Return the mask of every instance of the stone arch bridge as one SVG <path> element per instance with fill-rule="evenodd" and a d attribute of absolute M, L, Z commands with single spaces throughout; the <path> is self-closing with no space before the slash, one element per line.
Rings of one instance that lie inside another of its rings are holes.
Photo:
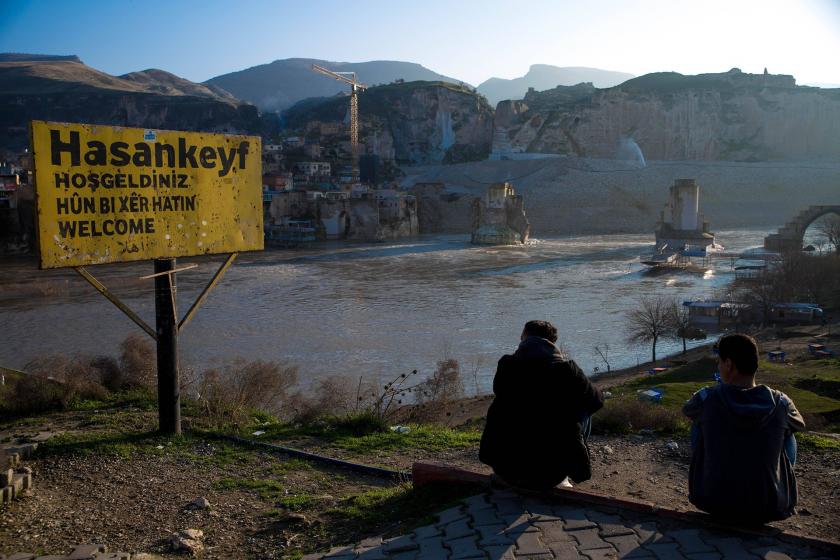
<path fill-rule="evenodd" d="M 799 212 L 792 220 L 788 222 L 776 233 L 771 234 L 764 238 L 764 249 L 777 252 L 796 251 L 801 250 L 803 243 L 803 238 L 806 230 L 816 220 L 825 215 L 833 213 L 840 216 L 840 205 L 815 205 L 807 208 Z"/>

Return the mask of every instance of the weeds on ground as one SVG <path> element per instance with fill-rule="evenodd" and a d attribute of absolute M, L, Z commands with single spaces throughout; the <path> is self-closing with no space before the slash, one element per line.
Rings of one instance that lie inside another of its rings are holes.
<path fill-rule="evenodd" d="M 828 436 L 824 436 L 811 433 L 806 432 L 802 433 L 796 433 L 797 444 L 806 448 L 822 451 L 827 450 L 840 450 L 840 439 Z"/>
<path fill-rule="evenodd" d="M 258 427 L 266 433 L 259 436 L 259 440 L 280 441 L 295 440 L 304 437 L 315 438 L 327 444 L 357 455 L 368 455 L 376 452 L 387 451 L 417 449 L 432 452 L 444 451 L 448 449 L 469 447 L 479 444 L 482 431 L 473 429 L 455 429 L 433 424 L 408 424 L 408 432 L 401 433 L 387 429 L 383 431 L 376 425 L 369 431 L 357 429 L 363 423 L 349 422 L 344 418 L 328 418 L 306 425 L 297 425 L 284 423 Z M 244 437 L 252 438 L 253 426 L 239 432 Z"/>
<path fill-rule="evenodd" d="M 635 396 L 626 396 L 607 400 L 603 409 L 596 413 L 593 417 L 593 431 L 601 433 L 624 434 L 646 429 L 665 434 L 683 435 L 688 433 L 690 422 L 682 416 L 680 412 L 661 404 L 652 403 L 638 400 Z"/>

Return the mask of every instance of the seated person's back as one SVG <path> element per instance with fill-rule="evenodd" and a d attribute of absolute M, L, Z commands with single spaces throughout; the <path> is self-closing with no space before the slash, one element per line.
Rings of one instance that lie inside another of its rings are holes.
<path fill-rule="evenodd" d="M 589 454 L 581 433 L 581 421 L 599 409 L 603 403 L 602 396 L 573 361 L 567 359 L 554 344 L 557 330 L 545 321 L 532 321 L 526 324 L 519 347 L 513 355 L 505 355 L 500 359 L 494 381 L 495 398 L 489 409 L 480 449 L 480 460 L 493 467 L 494 471 L 509 483 L 539 489 L 551 488 L 568 477 L 578 482 L 590 478 Z"/>
<path fill-rule="evenodd" d="M 804 423 L 789 396 L 763 385 L 754 385 L 758 361 L 758 351 L 754 341 L 749 336 L 737 334 L 722 337 L 717 346 L 721 384 L 698 391 L 684 406 L 683 412 L 695 422 L 692 436 L 693 454 L 689 475 L 689 500 L 697 507 L 714 515 L 745 523 L 758 523 L 787 518 L 793 513 L 797 500 L 797 487 L 790 458 L 785 451 L 785 440 L 792 432 L 804 429 Z"/>

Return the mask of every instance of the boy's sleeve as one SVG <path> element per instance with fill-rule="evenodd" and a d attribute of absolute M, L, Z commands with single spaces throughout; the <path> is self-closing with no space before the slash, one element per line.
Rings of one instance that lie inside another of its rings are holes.
<path fill-rule="evenodd" d="M 684 415 L 693 420 L 698 419 L 702 413 L 703 403 L 706 398 L 706 388 L 702 388 L 693 395 L 684 405 L 682 410 Z"/>
<path fill-rule="evenodd" d="M 781 401 L 786 405 L 788 413 L 788 427 L 792 432 L 803 431 L 805 428 L 805 423 L 801 414 L 800 414 L 792 400 L 782 392 L 781 397 Z"/>

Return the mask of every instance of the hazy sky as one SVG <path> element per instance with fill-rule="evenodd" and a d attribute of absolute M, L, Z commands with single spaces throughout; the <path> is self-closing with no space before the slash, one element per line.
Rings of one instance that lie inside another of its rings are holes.
<path fill-rule="evenodd" d="M 840 83 L 840 0 L 573 0 L 485 1 L 459 0 L 364 0 L 234 1 L 200 0 L 22 1 L 0 0 L 0 52 L 76 54 L 87 64 L 114 75 L 158 67 L 195 81 L 283 58 L 301 57 L 353 62 L 382 59 L 419 62 L 432 70 L 476 85 L 492 76 L 511 78 L 523 75 L 533 62 L 564 66 L 585 66 L 641 74 L 657 71 L 675 71 L 687 74 L 725 71 L 736 66 L 746 72 L 792 73 L 799 83 Z"/>

